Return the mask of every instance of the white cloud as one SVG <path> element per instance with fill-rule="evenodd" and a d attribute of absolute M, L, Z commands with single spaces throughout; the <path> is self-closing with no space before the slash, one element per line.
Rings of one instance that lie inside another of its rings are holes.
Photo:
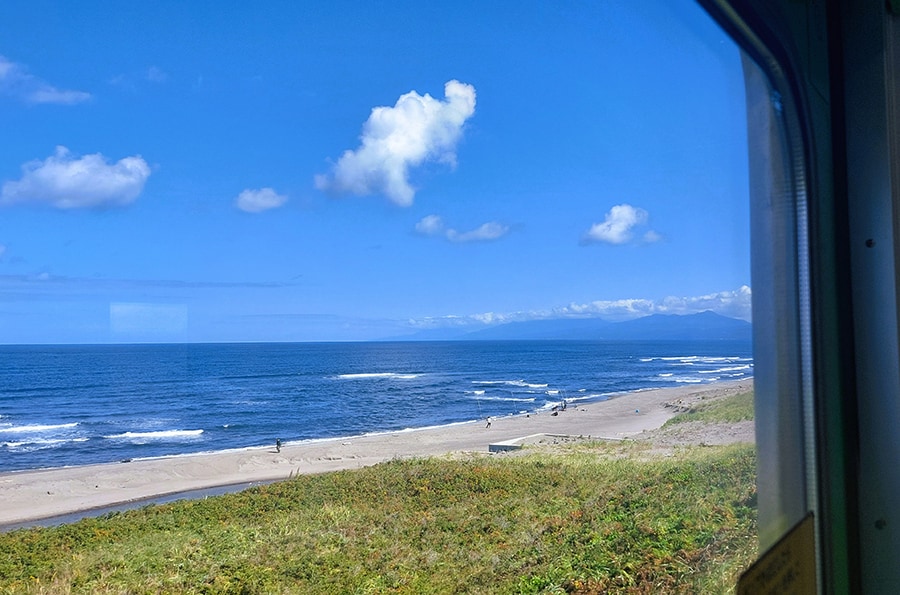
<path fill-rule="evenodd" d="M 467 232 L 459 232 L 453 229 L 448 229 L 446 233 L 447 237 L 450 241 L 463 243 L 477 241 L 491 241 L 499 238 L 506 234 L 509 230 L 508 226 L 495 222 L 487 222 L 475 229 Z"/>
<path fill-rule="evenodd" d="M 345 151 L 329 174 L 315 176 L 316 188 L 338 195 L 352 194 L 359 196 L 381 193 L 398 205 L 408 206 L 413 203 L 415 192 L 408 179 L 410 169 L 426 162 L 439 162 L 455 165 L 456 159 L 455 149 L 461 137 L 464 124 L 475 112 L 476 94 L 473 86 L 452 80 L 445 84 L 445 100 L 436 100 L 428 94 L 420 95 L 414 90 L 402 95 L 393 107 L 375 107 L 364 124 L 359 149 Z"/>
<path fill-rule="evenodd" d="M 471 231 L 461 232 L 452 228 L 445 228 L 443 221 L 438 215 L 430 215 L 425 217 L 416 224 L 416 232 L 428 236 L 442 236 L 451 242 L 462 243 L 496 240 L 508 233 L 510 227 L 496 222 L 488 222 Z"/>
<path fill-rule="evenodd" d="M 653 230 L 648 230 L 643 236 L 643 242 L 648 243 L 653 243 L 662 240 L 662 236 L 657 232 Z"/>
<path fill-rule="evenodd" d="M 654 314 L 693 314 L 709 310 L 722 315 L 747 320 L 751 320 L 752 289 L 745 285 L 736 290 L 720 292 L 698 296 L 681 297 L 669 296 L 657 301 L 645 299 L 627 299 L 608 301 L 600 300 L 582 304 L 573 304 L 553 310 L 555 316 L 594 316 L 614 320 L 624 320 Z"/>
<path fill-rule="evenodd" d="M 416 224 L 416 231 L 421 234 L 430 236 L 441 235 L 443 232 L 443 221 L 438 215 L 430 215 L 425 217 Z"/>
<path fill-rule="evenodd" d="M 685 314 L 710 310 L 723 315 L 750 320 L 751 316 L 752 289 L 745 285 L 736 290 L 719 292 L 700 296 L 688 297 L 667 297 L 657 305 L 657 312 L 671 314 Z"/>
<path fill-rule="evenodd" d="M 142 191 L 145 183 L 151 172 L 146 162 L 139 156 L 126 157 L 115 163 L 110 163 L 99 153 L 76 158 L 64 147 L 58 146 L 54 154 L 43 161 L 35 160 L 22 165 L 23 174 L 21 180 L 4 182 L 0 195 L 0 205 L 9 205 L 21 203 L 44 203 L 62 209 L 66 209 L 128 204 L 135 200 Z"/>
<path fill-rule="evenodd" d="M 612 207 L 605 217 L 604 223 L 594 223 L 584 237 L 586 242 L 601 242 L 615 244 L 623 244 L 632 240 L 635 228 L 642 226 L 647 222 L 648 214 L 646 210 L 626 204 L 620 204 Z M 655 231 L 649 230 L 642 237 L 645 242 L 654 242 L 659 240 L 660 236 Z"/>
<path fill-rule="evenodd" d="M 635 299 L 605 300 L 597 300 L 582 304 L 573 303 L 553 310 L 554 315 L 565 317 L 596 317 L 614 320 L 623 320 L 645 316 L 656 313 L 657 304 L 650 299 Z"/>
<path fill-rule="evenodd" d="M 719 292 L 700 296 L 680 297 L 670 296 L 658 301 L 640 298 L 613 300 L 598 300 L 585 303 L 572 303 L 568 305 L 547 310 L 536 310 L 505 313 L 489 312 L 464 316 L 456 315 L 441 317 L 430 317 L 410 320 L 409 324 L 415 328 L 474 327 L 523 321 L 568 318 L 599 318 L 611 321 L 620 321 L 633 319 L 654 314 L 675 314 L 684 315 L 710 311 L 721 315 L 750 321 L 752 317 L 751 307 L 752 289 L 745 285 L 736 290 Z"/>
<path fill-rule="evenodd" d="M 235 201 L 237 208 L 250 213 L 257 213 L 282 206 L 289 198 L 285 195 L 280 195 L 276 193 L 274 189 L 267 187 L 255 190 L 247 189 L 241 192 Z"/>
<path fill-rule="evenodd" d="M 92 98 L 90 93 L 80 91 L 59 89 L 28 72 L 27 68 L 0 55 L 0 93 L 12 96 L 27 103 L 40 104 L 72 104 L 84 102 Z"/>

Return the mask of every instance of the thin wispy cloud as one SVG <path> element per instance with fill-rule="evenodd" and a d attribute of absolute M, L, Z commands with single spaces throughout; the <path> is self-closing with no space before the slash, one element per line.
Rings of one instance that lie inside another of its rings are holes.
<path fill-rule="evenodd" d="M 47 271 L 22 275 L 0 274 L 0 298 L 8 300 L 15 299 L 29 299 L 29 297 L 54 295 L 69 299 L 77 296 L 94 295 L 99 291 L 109 295 L 135 295 L 139 296 L 156 295 L 165 297 L 180 296 L 195 290 L 213 292 L 236 289 L 271 290 L 294 287 L 295 283 L 279 282 L 259 282 L 191 281 L 167 279 L 144 279 L 77 277 L 52 274 Z"/>
<path fill-rule="evenodd" d="M 600 300 L 584 303 L 575 303 L 547 310 L 508 312 L 488 312 L 466 315 L 455 315 L 409 319 L 410 326 L 422 329 L 452 327 L 473 327 L 526 321 L 568 318 L 598 318 L 611 321 L 623 321 L 656 314 L 669 314 L 686 315 L 709 311 L 728 317 L 751 320 L 752 289 L 745 285 L 735 290 L 688 297 L 669 296 L 660 300 L 654 300 L 638 298 L 614 300 Z"/>
<path fill-rule="evenodd" d="M 360 146 L 355 150 L 346 150 L 334 165 L 330 173 L 315 176 L 316 188 L 331 194 L 363 196 L 380 193 L 396 204 L 406 206 L 413 204 L 416 191 L 409 182 L 410 170 L 427 162 L 436 162 L 455 166 L 457 145 L 462 136 L 464 123 L 475 113 L 476 94 L 473 86 L 454 80 L 445 83 L 445 100 L 440 100 L 412 91 L 401 96 L 393 107 L 384 106 L 374 108 L 363 126 Z"/>
<path fill-rule="evenodd" d="M 24 65 L 11 61 L 0 54 L 0 94 L 10 96 L 29 104 L 60 104 L 67 105 L 85 102 L 91 99 L 91 94 L 83 91 L 60 89 L 30 73 Z"/>
<path fill-rule="evenodd" d="M 280 207 L 287 202 L 288 197 L 277 193 L 274 189 L 267 187 L 259 189 L 244 189 L 238 196 L 235 201 L 235 206 L 241 210 L 250 213 L 258 213 Z"/>
<path fill-rule="evenodd" d="M 509 227 L 500 223 L 491 221 L 483 224 L 473 230 L 462 232 L 453 228 L 446 228 L 441 217 L 434 215 L 429 215 L 420 220 L 416 225 L 416 232 L 422 235 L 434 237 L 442 237 L 452 242 L 461 243 L 491 241 L 501 238 L 509 232 Z"/>
<path fill-rule="evenodd" d="M 44 204 L 63 209 L 71 209 L 106 206 L 121 206 L 133 202 L 142 191 L 151 171 L 147 163 L 139 156 L 130 156 L 111 163 L 100 153 L 76 157 L 66 147 L 58 146 L 54 154 L 44 160 L 34 160 L 22 165 L 22 176 L 18 181 L 5 181 L 0 190 L 0 205 L 5 206 L 20 204 Z"/>
<path fill-rule="evenodd" d="M 148 81 L 154 83 L 165 83 L 168 79 L 168 74 L 158 67 L 156 66 L 150 66 L 146 71 L 144 77 Z"/>
<path fill-rule="evenodd" d="M 153 65 L 141 70 L 137 70 L 127 73 L 123 73 L 113 76 L 108 80 L 108 84 L 119 89 L 134 93 L 138 92 L 142 88 L 146 88 L 148 83 L 154 85 L 161 85 L 167 83 L 169 79 L 169 74 L 157 66 Z"/>
<path fill-rule="evenodd" d="M 628 243 L 634 240 L 636 231 L 645 226 L 649 216 L 646 210 L 627 204 L 621 204 L 612 207 L 605 217 L 604 222 L 593 224 L 582 239 L 584 243 L 605 243 L 617 245 Z M 658 233 L 652 230 L 648 230 L 641 235 L 642 242 L 653 242 L 658 241 L 662 238 Z"/>

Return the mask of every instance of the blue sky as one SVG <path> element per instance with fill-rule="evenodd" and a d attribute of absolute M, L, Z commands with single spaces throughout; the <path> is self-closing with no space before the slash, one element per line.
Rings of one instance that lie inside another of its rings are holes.
<path fill-rule="evenodd" d="M 749 319 L 749 232 L 743 83 L 738 50 L 692 2 L 276 2 L 72 3 L 10 0 L 0 11 L 0 343 L 362 340 L 408 334 L 420 329 L 566 316 L 596 316 L 619 319 L 654 313 L 688 313 L 707 309 Z"/>

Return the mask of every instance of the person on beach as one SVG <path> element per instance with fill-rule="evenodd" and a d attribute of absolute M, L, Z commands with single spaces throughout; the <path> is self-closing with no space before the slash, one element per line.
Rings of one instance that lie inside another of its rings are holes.
<path fill-rule="evenodd" d="M 280 438 L 276 438 L 276 452 L 279 452 L 279 454 L 281 450 L 281 446 L 282 442 Z"/>
<path fill-rule="evenodd" d="M 491 417 L 487 417 L 486 420 L 486 428 L 490 428 L 492 422 Z"/>

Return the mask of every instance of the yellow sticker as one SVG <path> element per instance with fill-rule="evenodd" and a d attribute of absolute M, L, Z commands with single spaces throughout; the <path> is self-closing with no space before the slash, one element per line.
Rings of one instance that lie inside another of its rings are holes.
<path fill-rule="evenodd" d="M 815 534 L 813 515 L 810 513 L 752 565 L 739 579 L 737 587 L 737 595 L 815 595 L 817 591 L 816 583 Z"/>

